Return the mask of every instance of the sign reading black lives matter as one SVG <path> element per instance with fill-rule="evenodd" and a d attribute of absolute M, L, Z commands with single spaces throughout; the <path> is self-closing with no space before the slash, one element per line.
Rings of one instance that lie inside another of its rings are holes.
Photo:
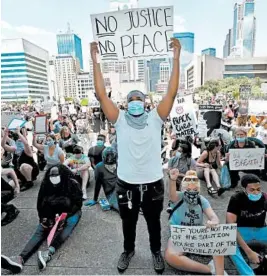
<path fill-rule="evenodd" d="M 192 95 L 176 98 L 172 109 L 170 115 L 172 126 L 177 138 L 179 138 L 187 136 L 191 136 L 196 133 L 196 118 L 195 111 L 193 106 L 193 102 Z"/>
<path fill-rule="evenodd" d="M 168 6 L 162 7 L 124 10 L 113 12 L 91 15 L 92 24 L 94 39 L 98 42 L 101 61 L 110 60 L 120 60 L 140 58 L 145 59 L 155 56 L 162 57 L 169 57 L 172 50 L 169 45 L 170 43 L 170 39 L 173 35 L 173 6 Z"/>
<path fill-rule="evenodd" d="M 222 224 L 215 227 L 210 228 L 205 226 L 189 226 L 171 225 L 171 239 L 173 244 L 179 252 L 184 252 L 202 255 L 236 255 L 236 248 L 237 244 L 236 239 L 237 224 Z"/>

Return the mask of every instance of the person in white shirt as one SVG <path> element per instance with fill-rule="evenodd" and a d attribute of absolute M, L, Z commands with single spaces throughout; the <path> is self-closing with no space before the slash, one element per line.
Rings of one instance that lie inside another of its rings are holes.
<path fill-rule="evenodd" d="M 162 273 L 165 267 L 163 258 L 161 254 L 161 234 L 160 215 L 162 211 L 164 194 L 163 173 L 161 161 L 161 131 L 162 125 L 169 115 L 176 97 L 179 84 L 180 52 L 181 46 L 178 40 L 173 38 L 170 45 L 173 49 L 173 68 L 170 80 L 167 94 L 157 107 L 149 113 L 145 112 L 145 95 L 141 92 L 137 90 L 132 91 L 127 95 L 128 111 L 120 110 L 111 100 L 106 93 L 103 77 L 101 71 L 100 66 L 97 62 L 98 46 L 96 42 L 91 43 L 91 56 L 93 61 L 94 77 L 94 83 L 97 97 L 100 101 L 101 107 L 107 118 L 116 127 L 118 154 L 118 165 L 117 170 L 118 180 L 116 188 L 124 237 L 124 251 L 121 255 L 117 267 L 120 273 L 126 270 L 135 252 L 135 247 L 136 227 L 140 206 L 147 223 L 150 240 L 150 246 L 155 272 Z"/>

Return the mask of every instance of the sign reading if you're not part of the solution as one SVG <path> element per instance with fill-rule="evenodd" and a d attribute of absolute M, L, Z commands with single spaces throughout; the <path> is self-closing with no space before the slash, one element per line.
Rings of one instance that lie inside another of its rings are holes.
<path fill-rule="evenodd" d="M 248 148 L 244 149 L 230 149 L 229 152 L 229 165 L 231 170 L 251 170 L 264 169 L 265 155 L 265 149 L 263 148 Z"/>
<path fill-rule="evenodd" d="M 98 42 L 100 57 L 102 61 L 111 60 L 122 60 L 139 58 L 144 59 L 157 56 L 160 57 L 169 57 L 172 50 L 170 48 L 170 39 L 173 35 L 173 6 L 168 6 L 166 7 L 161 7 L 125 10 L 113 12 L 91 15 L 92 26 L 93 30 L 94 40 Z"/>
<path fill-rule="evenodd" d="M 184 252 L 202 255 L 235 255 L 237 242 L 236 241 L 236 234 L 237 228 L 236 224 L 221 224 L 217 226 L 212 228 L 204 226 L 189 226 L 171 225 L 171 239 L 173 244 L 179 252 Z"/>

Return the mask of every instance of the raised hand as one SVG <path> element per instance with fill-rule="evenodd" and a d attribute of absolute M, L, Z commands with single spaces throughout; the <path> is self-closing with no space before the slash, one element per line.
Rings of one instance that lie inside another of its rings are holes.
<path fill-rule="evenodd" d="M 94 63 L 97 63 L 97 54 L 99 53 L 98 44 L 97 42 L 94 42 L 90 43 L 90 49 L 91 57 Z"/>

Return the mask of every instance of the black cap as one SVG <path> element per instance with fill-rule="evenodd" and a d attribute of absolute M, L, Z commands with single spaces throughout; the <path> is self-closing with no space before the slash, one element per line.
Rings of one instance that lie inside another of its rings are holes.
<path fill-rule="evenodd" d="M 59 172 L 59 171 L 58 167 L 52 167 L 49 174 L 51 176 L 56 176 L 60 175 Z"/>

